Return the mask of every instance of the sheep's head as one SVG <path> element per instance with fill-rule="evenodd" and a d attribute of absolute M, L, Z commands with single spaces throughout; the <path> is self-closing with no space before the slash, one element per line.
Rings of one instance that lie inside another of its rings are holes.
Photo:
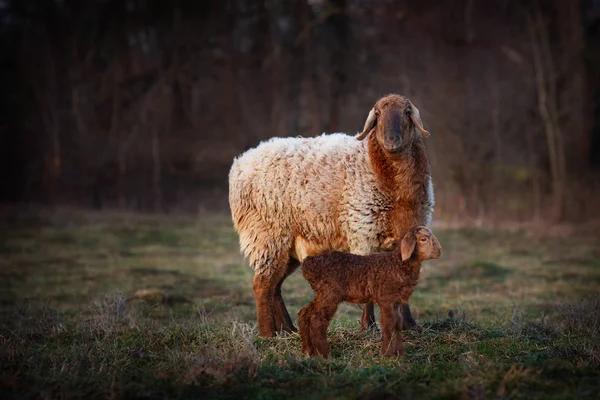
<path fill-rule="evenodd" d="M 400 95 L 390 94 L 378 100 L 369 113 L 362 133 L 355 137 L 359 140 L 365 139 L 369 133 L 373 131 L 380 146 L 387 152 L 392 154 L 399 153 L 404 149 L 410 146 L 414 136 L 420 134 L 426 137 L 429 136 L 429 132 L 424 129 L 420 116 L 419 110 L 412 104 L 408 98 Z"/>
<path fill-rule="evenodd" d="M 436 259 L 440 257 L 442 248 L 437 238 L 430 229 L 424 226 L 418 226 L 410 229 L 406 232 L 402 239 L 400 246 L 402 261 L 405 261 L 411 258 L 416 259 L 420 261 L 430 259 Z"/>

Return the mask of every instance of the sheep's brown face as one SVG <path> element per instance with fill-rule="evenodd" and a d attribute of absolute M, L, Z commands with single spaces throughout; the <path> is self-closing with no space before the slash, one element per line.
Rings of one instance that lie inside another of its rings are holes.
<path fill-rule="evenodd" d="M 406 97 L 398 95 L 389 95 L 379 99 L 369 114 L 362 133 L 357 136 L 358 141 L 364 139 L 369 133 L 373 131 L 379 144 L 387 153 L 392 154 L 401 153 L 405 148 L 409 148 L 416 135 L 421 134 L 428 137 L 429 133 L 423 127 L 419 112 L 417 108 Z"/>
<path fill-rule="evenodd" d="M 413 128 L 410 118 L 411 111 L 410 103 L 406 104 L 400 108 L 395 104 L 391 104 L 385 103 L 381 106 L 376 105 L 375 110 L 375 115 L 377 116 L 376 137 L 379 144 L 385 151 L 392 154 L 401 152 L 402 150 L 410 145 Z"/>
<path fill-rule="evenodd" d="M 419 228 L 415 234 L 416 238 L 416 252 L 419 259 L 423 260 L 432 259 L 436 259 L 440 257 L 442 249 L 438 239 L 431 231 L 429 228 Z"/>
<path fill-rule="evenodd" d="M 401 242 L 401 251 L 402 261 L 405 261 L 409 259 L 425 260 L 430 259 L 436 259 L 440 257 L 442 249 L 438 239 L 433 234 L 430 229 L 424 226 L 418 226 L 410 229 L 406 232 Z"/>

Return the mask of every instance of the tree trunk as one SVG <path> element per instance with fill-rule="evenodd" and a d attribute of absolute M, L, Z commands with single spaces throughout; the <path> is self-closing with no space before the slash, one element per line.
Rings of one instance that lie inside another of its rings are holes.
<path fill-rule="evenodd" d="M 339 130 L 340 110 L 340 104 L 343 99 L 345 82 L 347 81 L 346 50 L 348 41 L 349 31 L 346 3 L 346 0 L 329 0 L 329 6 L 332 10 L 331 16 L 328 19 L 329 26 L 332 31 L 335 42 L 331 52 L 331 74 L 330 99 L 329 126 L 329 132 L 336 132 Z"/>
<path fill-rule="evenodd" d="M 152 149 L 153 171 L 153 185 L 154 211 L 158 212 L 163 210 L 163 206 L 162 186 L 161 177 L 161 166 L 160 145 L 159 130 L 155 127 L 151 128 L 152 132 Z"/>
<path fill-rule="evenodd" d="M 535 223 L 541 221 L 541 178 L 538 165 L 537 147 L 532 128 L 526 129 L 526 137 L 529 156 L 529 164 L 531 171 L 531 217 Z"/>
<path fill-rule="evenodd" d="M 585 64 L 583 59 L 585 47 L 584 25 L 579 1 L 565 0 L 558 0 L 558 14 L 564 52 L 564 68 L 566 78 L 565 93 L 569 106 L 567 124 L 570 140 L 568 146 L 570 172 L 575 176 L 580 176 L 588 172 L 590 165 L 590 147 L 591 141 L 590 128 L 587 122 L 591 119 L 591 110 L 588 99 Z"/>
<path fill-rule="evenodd" d="M 563 219 L 564 214 L 566 189 L 565 187 L 566 173 L 565 169 L 564 144 L 562 137 L 562 133 L 558 124 L 556 88 L 556 72 L 549 47 L 547 31 L 542 17 L 538 10 L 536 17 L 530 18 L 531 44 L 538 95 L 538 109 L 543 122 L 546 135 L 551 174 L 552 188 L 552 219 L 557 220 Z"/>
<path fill-rule="evenodd" d="M 310 6 L 307 2 L 299 2 L 301 9 L 301 19 L 302 35 L 304 55 L 304 78 L 306 90 L 306 96 L 310 122 L 308 132 L 311 136 L 321 133 L 320 118 L 320 112 L 318 90 L 318 80 L 315 67 L 313 41 L 312 27 L 313 15 Z"/>
<path fill-rule="evenodd" d="M 125 209 L 127 205 L 126 197 L 125 192 L 125 184 L 127 168 L 125 152 L 122 143 L 119 144 L 118 159 L 118 195 L 118 207 L 121 209 Z"/>

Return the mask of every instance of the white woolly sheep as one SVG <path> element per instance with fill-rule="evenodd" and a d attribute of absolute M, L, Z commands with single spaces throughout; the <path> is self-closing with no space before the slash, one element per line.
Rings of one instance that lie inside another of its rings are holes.
<path fill-rule="evenodd" d="M 429 224 L 434 205 L 433 188 L 427 159 L 421 137 L 430 135 L 423 127 L 418 110 L 405 96 L 389 95 L 378 100 L 368 116 L 363 132 L 355 137 L 339 133 L 309 138 L 273 138 L 246 152 L 234 160 L 229 176 L 229 199 L 234 225 L 239 235 L 241 248 L 255 272 L 253 286 L 256 303 L 259 332 L 260 336 L 271 337 L 279 331 L 296 331 L 281 296 L 281 285 L 305 257 L 335 250 L 364 255 L 388 249 L 412 226 Z M 373 305 L 365 307 L 361 323 L 364 328 L 374 323 Z M 405 325 L 415 325 L 407 305 L 403 308 Z"/>

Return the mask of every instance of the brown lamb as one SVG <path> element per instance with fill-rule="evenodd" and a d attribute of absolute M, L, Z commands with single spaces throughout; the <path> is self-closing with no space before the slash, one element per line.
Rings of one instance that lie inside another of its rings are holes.
<path fill-rule="evenodd" d="M 441 245 L 428 227 L 418 226 L 408 230 L 403 237 L 399 246 L 392 252 L 363 256 L 335 251 L 317 256 L 306 257 L 302 265 L 302 273 L 316 293 L 315 300 L 300 310 L 298 323 L 302 342 L 302 351 L 311 356 L 322 356 L 327 359 L 329 352 L 329 346 L 326 336 L 327 329 L 341 301 L 352 303 L 375 303 L 381 308 L 381 327 L 383 334 L 382 355 L 387 356 L 402 356 L 405 352 L 401 334 L 402 326 L 402 317 L 401 306 L 407 303 L 418 281 L 422 261 L 429 259 L 437 259 L 441 254 Z"/>

